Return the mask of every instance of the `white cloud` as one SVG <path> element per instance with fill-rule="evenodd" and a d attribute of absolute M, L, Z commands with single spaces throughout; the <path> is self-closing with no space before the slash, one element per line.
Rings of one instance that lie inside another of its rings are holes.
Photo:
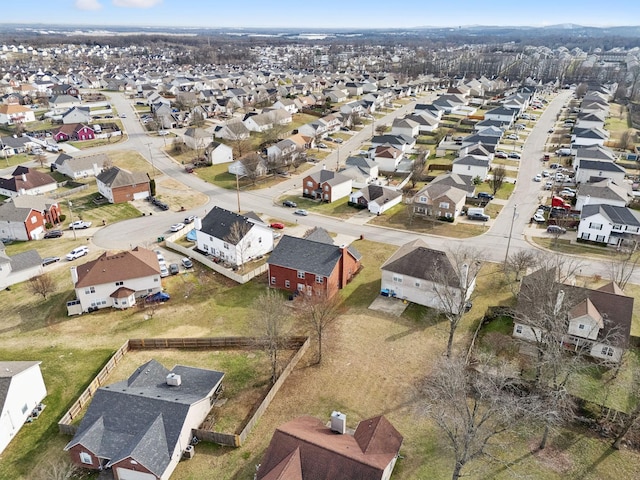
<path fill-rule="evenodd" d="M 162 0 L 113 0 L 113 4 L 117 7 L 134 8 L 150 8 L 162 3 Z"/>
<path fill-rule="evenodd" d="M 99 10 L 103 7 L 102 6 L 99 1 L 100 0 L 75 0 L 75 7 L 81 10 Z"/>

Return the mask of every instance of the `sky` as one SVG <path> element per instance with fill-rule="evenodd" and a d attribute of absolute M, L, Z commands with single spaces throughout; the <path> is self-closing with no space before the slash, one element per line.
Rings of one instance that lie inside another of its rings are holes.
<path fill-rule="evenodd" d="M 244 0 L 50 0 L 30 0 L 10 1 L 4 0 L 0 9 L 0 23 L 148 26 L 270 28 L 404 28 L 424 26 L 453 27 L 475 25 L 541 26 L 569 23 L 592 26 L 640 25 L 640 0 L 611 0 L 595 2 L 587 0 L 536 0 L 532 1 L 510 0 L 458 0 L 454 1 L 434 0 Z"/>

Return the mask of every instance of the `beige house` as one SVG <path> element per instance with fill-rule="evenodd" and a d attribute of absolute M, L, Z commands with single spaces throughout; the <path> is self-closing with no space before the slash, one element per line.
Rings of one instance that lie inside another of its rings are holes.
<path fill-rule="evenodd" d="M 427 185 L 417 192 L 412 201 L 412 207 L 415 215 L 427 217 L 438 217 L 455 218 L 461 213 L 466 201 L 467 192 L 459 188 L 441 183 Z"/>

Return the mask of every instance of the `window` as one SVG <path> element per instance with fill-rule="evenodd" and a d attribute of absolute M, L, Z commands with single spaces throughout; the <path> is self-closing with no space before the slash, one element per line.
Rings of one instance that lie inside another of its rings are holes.
<path fill-rule="evenodd" d="M 619 224 L 614 224 L 613 226 L 613 230 L 623 231 L 621 230 L 623 230 L 623 226 Z"/>
<path fill-rule="evenodd" d="M 581 330 L 584 330 L 585 326 L 584 324 L 579 324 L 578 328 Z"/>
<path fill-rule="evenodd" d="M 418 280 L 416 280 L 414 286 L 415 284 L 415 287 L 419 288 L 421 286 L 421 282 Z"/>
<path fill-rule="evenodd" d="M 602 230 L 602 224 L 591 222 L 589 224 L 589 228 L 598 230 Z"/>
<path fill-rule="evenodd" d="M 440 202 L 439 204 L 439 208 L 445 209 L 449 209 L 449 203 L 447 202 Z"/>
<path fill-rule="evenodd" d="M 271 284 L 274 285 L 276 284 L 276 278 L 277 277 L 273 276 L 271 278 Z"/>
<path fill-rule="evenodd" d="M 229 249 L 229 245 L 226 243 L 224 243 L 223 246 L 223 248 L 228 250 Z"/>
<path fill-rule="evenodd" d="M 119 282 L 115 282 L 115 286 L 122 286 L 124 282 L 122 281 L 117 281 Z"/>
<path fill-rule="evenodd" d="M 85 294 L 91 294 L 95 293 L 95 287 L 92 286 L 85 289 Z"/>
<path fill-rule="evenodd" d="M 300 279 L 304 279 L 305 277 L 305 272 L 303 271 L 297 271 L 297 278 Z"/>
<path fill-rule="evenodd" d="M 588 240 L 590 239 L 590 234 L 586 232 L 582 232 L 581 235 L 581 239 Z"/>
<path fill-rule="evenodd" d="M 316 276 L 316 279 L 315 280 L 317 284 L 323 284 L 324 280 L 325 279 L 321 276 Z"/>
<path fill-rule="evenodd" d="M 523 330 L 523 329 L 522 325 L 517 325 L 515 331 L 517 332 L 515 333 L 521 334 Z"/>
<path fill-rule="evenodd" d="M 329 191 L 329 186 L 327 185 L 325 185 L 324 189 L 325 191 Z"/>
<path fill-rule="evenodd" d="M 423 196 L 422 196 L 420 197 L 419 198 L 419 202 L 422 203 L 427 203 L 427 197 Z"/>
<path fill-rule="evenodd" d="M 25 403 L 22 407 L 21 412 L 22 410 L 22 414 L 26 414 L 28 410 L 28 405 Z"/>
<path fill-rule="evenodd" d="M 393 282 L 398 283 L 402 283 L 403 281 L 403 277 L 400 275 L 393 274 Z"/>
<path fill-rule="evenodd" d="M 606 240 L 605 241 L 605 236 L 601 235 L 596 235 L 596 241 L 599 242 L 605 242 Z"/>
<path fill-rule="evenodd" d="M 611 357 L 613 356 L 614 352 L 613 348 L 608 346 L 604 346 L 601 351 L 601 354 L 604 355 Z"/>
<path fill-rule="evenodd" d="M 285 288 L 289 288 L 290 286 L 290 282 L 289 280 L 285 280 Z"/>
<path fill-rule="evenodd" d="M 85 452 L 80 452 L 80 460 L 83 464 L 92 465 L 93 463 L 92 457 L 89 453 Z"/>
<path fill-rule="evenodd" d="M 309 187 L 313 187 L 313 182 L 311 181 L 307 181 L 307 186 Z"/>

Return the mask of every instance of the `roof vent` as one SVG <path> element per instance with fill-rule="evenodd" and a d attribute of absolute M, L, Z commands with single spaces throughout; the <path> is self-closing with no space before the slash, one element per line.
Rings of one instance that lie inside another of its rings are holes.
<path fill-rule="evenodd" d="M 338 411 L 335 411 L 331 413 L 330 430 L 336 433 L 341 434 L 346 434 L 346 415 Z"/>
<path fill-rule="evenodd" d="M 166 381 L 167 385 L 172 386 L 180 386 L 181 384 L 181 376 L 177 374 L 173 373 L 169 373 L 166 378 Z"/>

